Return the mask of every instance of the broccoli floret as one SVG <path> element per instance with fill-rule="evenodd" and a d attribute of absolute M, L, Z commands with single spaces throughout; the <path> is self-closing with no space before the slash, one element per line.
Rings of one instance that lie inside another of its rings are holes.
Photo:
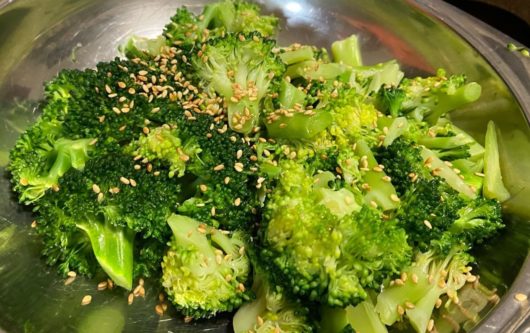
<path fill-rule="evenodd" d="M 298 301 L 290 299 L 283 287 L 272 284 L 263 276 L 255 274 L 252 290 L 256 296 L 254 300 L 241 306 L 235 314 L 233 318 L 233 328 L 235 333 L 245 333 L 249 332 L 264 333 L 273 333 L 278 331 L 288 333 L 309 333 L 314 331 L 309 319 L 309 310 Z"/>
<path fill-rule="evenodd" d="M 185 8 L 179 8 L 169 24 L 167 24 L 164 30 L 164 35 L 167 40 L 169 45 L 192 45 L 198 42 L 203 42 L 212 37 L 222 37 L 226 33 L 242 33 L 246 34 L 256 31 L 264 36 L 271 36 L 275 34 L 278 26 L 278 18 L 272 16 L 260 15 L 260 9 L 257 5 L 243 1 L 226 0 L 209 4 L 205 6 L 201 14 L 197 16 Z"/>
<path fill-rule="evenodd" d="M 146 158 L 150 161 L 157 159 L 165 160 L 170 164 L 168 177 L 172 178 L 176 173 L 178 177 L 184 176 L 187 162 L 196 157 L 201 151 L 195 139 L 192 138 L 184 141 L 180 139 L 178 129 L 167 126 L 155 128 L 146 135 L 141 137 L 136 141 L 132 143 L 130 148 L 138 159 L 142 158 Z"/>
<path fill-rule="evenodd" d="M 435 76 L 424 78 L 404 79 L 399 86 L 405 93 L 406 97 L 401 104 L 403 113 L 419 119 L 417 120 L 424 120 L 431 124 L 435 124 L 440 117 L 453 110 L 475 101 L 481 96 L 481 86 L 475 82 L 466 83 L 466 77 L 463 75 L 454 75 L 447 78 L 445 71 L 440 69 Z"/>
<path fill-rule="evenodd" d="M 402 105 L 406 97 L 404 90 L 399 88 L 395 86 L 384 86 L 379 89 L 374 102 L 377 108 L 382 112 L 395 118 L 402 115 L 401 111 Z"/>
<path fill-rule="evenodd" d="M 358 303 L 367 297 L 366 288 L 376 288 L 386 276 L 396 273 L 407 263 L 410 253 L 405 233 L 391 221 L 383 221 L 377 212 L 365 206 L 358 211 L 347 215 L 341 209 L 350 210 L 349 206 L 333 202 L 332 193 L 326 193 L 324 202 L 320 191 L 313 189 L 313 177 L 301 166 L 293 162 L 286 162 L 281 165 L 282 173 L 266 205 L 265 219 L 261 226 L 262 255 L 277 271 L 278 279 L 294 293 L 310 300 L 319 301 L 334 306 L 344 306 Z M 351 196 L 338 191 L 334 200 L 352 200 Z"/>
<path fill-rule="evenodd" d="M 193 61 L 197 77 L 202 86 L 208 90 L 224 97 L 227 105 L 229 126 L 237 132 L 248 133 L 258 124 L 260 113 L 260 105 L 273 81 L 279 80 L 284 70 L 283 62 L 272 51 L 275 46 L 274 42 L 263 37 L 258 33 L 250 34 L 231 34 L 211 41 L 205 45 L 200 56 L 194 57 Z"/>
<path fill-rule="evenodd" d="M 159 263 L 163 254 L 163 247 L 156 246 L 156 242 L 163 244 L 170 235 L 170 231 L 165 221 L 178 202 L 182 201 L 180 185 L 143 170 L 135 170 L 132 157 L 119 151 L 119 147 L 114 147 L 105 155 L 99 155 L 88 160 L 83 171 L 70 170 L 59 181 L 59 190 L 43 197 L 36 208 L 40 215 L 37 231 L 42 237 L 45 246 L 43 252 L 50 264 L 59 264 L 60 273 L 65 274 L 71 270 L 91 276 L 96 273 L 97 267 L 93 264 L 96 259 L 107 274 L 118 284 L 126 288 L 132 287 L 132 276 L 149 276 L 157 273 L 159 266 L 151 262 L 137 261 L 138 253 L 143 253 L 142 259 L 155 260 Z M 106 239 L 99 239 L 99 230 L 103 230 L 100 235 L 107 235 Z M 157 257 L 144 255 L 156 251 Z M 138 242 L 131 251 L 134 238 Z"/>
<path fill-rule="evenodd" d="M 448 254 L 443 256 L 431 252 L 419 253 L 411 267 L 404 270 L 400 278 L 392 281 L 390 285 L 386 286 L 377 298 L 377 303 L 375 308 L 384 324 L 392 325 L 404 315 L 416 332 L 421 333 L 426 332 L 434 309 L 441 296 L 446 295 L 454 302 L 458 303 L 457 291 L 465 284 L 466 280 L 471 277 L 469 264 L 473 259 L 464 252 L 456 248 Z"/>
<path fill-rule="evenodd" d="M 488 198 L 496 199 L 500 201 L 504 201 L 510 198 L 510 194 L 504 185 L 502 178 L 499 157 L 499 150 L 495 125 L 492 121 L 489 121 L 487 129 L 485 143 L 484 166 L 484 195 Z"/>
<path fill-rule="evenodd" d="M 168 218 L 168 223 L 173 233 L 168 250 L 162 261 L 162 284 L 171 300 L 182 313 L 193 318 L 210 318 L 218 313 L 231 311 L 250 299 L 248 280 L 250 271 L 250 263 L 245 251 L 246 241 L 243 233 L 238 231 L 230 234 L 208 226 L 188 217 L 180 215 L 173 215 Z"/>

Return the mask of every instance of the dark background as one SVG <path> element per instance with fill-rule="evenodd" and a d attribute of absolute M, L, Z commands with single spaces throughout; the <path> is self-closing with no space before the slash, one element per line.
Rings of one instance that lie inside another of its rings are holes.
<path fill-rule="evenodd" d="M 530 48 L 530 0 L 444 0 L 447 2 L 463 10 L 485 22 L 508 35 L 518 42 Z"/>

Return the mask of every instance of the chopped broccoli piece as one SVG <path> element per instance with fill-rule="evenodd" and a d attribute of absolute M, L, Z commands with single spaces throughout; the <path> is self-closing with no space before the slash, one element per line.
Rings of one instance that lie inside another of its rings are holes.
<path fill-rule="evenodd" d="M 342 63 L 346 65 L 354 67 L 358 66 L 362 66 L 362 61 L 358 38 L 356 35 L 352 35 L 344 40 L 339 40 L 332 43 L 331 48 L 332 53 L 335 63 Z"/>
<path fill-rule="evenodd" d="M 487 128 L 485 144 L 484 163 L 484 186 L 483 190 L 486 197 L 496 199 L 502 202 L 510 198 L 510 194 L 503 183 L 501 172 L 499 156 L 499 150 L 495 124 L 491 121 L 490 121 Z"/>
<path fill-rule="evenodd" d="M 227 235 L 221 230 L 215 229 L 188 217 L 180 215 L 173 215 L 168 218 L 168 223 L 173 232 L 168 251 L 162 260 L 162 283 L 171 300 L 182 313 L 193 318 L 210 318 L 218 313 L 231 311 L 250 299 L 249 291 L 247 290 L 250 267 L 249 259 L 245 253 L 246 240 L 242 232 L 235 232 Z"/>

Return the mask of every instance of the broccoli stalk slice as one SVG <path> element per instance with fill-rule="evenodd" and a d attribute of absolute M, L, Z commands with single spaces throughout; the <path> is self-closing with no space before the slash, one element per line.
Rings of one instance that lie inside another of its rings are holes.
<path fill-rule="evenodd" d="M 383 145 L 384 147 L 388 147 L 390 145 L 398 138 L 408 131 L 408 128 L 409 124 L 407 118 L 403 117 L 396 117 L 392 122 L 388 128 L 388 130 L 383 141 Z"/>
<path fill-rule="evenodd" d="M 323 79 L 324 80 L 332 80 L 336 78 L 349 71 L 349 67 L 343 64 L 333 63 L 323 63 L 316 60 L 307 60 L 290 65 L 287 69 L 284 75 L 285 77 L 289 77 L 292 79 L 301 77 L 306 79 L 310 81 Z"/>
<path fill-rule="evenodd" d="M 150 38 L 132 35 L 125 44 L 119 47 L 119 51 L 125 55 L 129 59 L 138 58 L 147 60 L 148 58 L 155 57 L 163 52 L 163 49 L 167 47 L 165 37 L 161 35 L 155 38 Z"/>
<path fill-rule="evenodd" d="M 278 99 L 278 101 L 282 108 L 290 109 L 294 108 L 297 104 L 305 108 L 305 102 L 307 94 L 293 85 L 285 79 L 280 83 L 280 89 Z"/>
<path fill-rule="evenodd" d="M 132 289 L 133 271 L 133 248 L 134 232 L 126 228 L 113 226 L 110 222 L 106 221 L 102 222 L 94 219 L 80 222 L 76 224 L 78 228 L 86 232 L 90 240 L 94 254 L 101 267 L 116 284 L 128 290 Z"/>
<path fill-rule="evenodd" d="M 421 155 L 424 160 L 425 166 L 429 168 L 433 174 L 439 176 L 445 180 L 450 187 L 462 194 L 472 199 L 476 198 L 477 194 L 454 170 L 443 161 L 439 158 L 438 158 L 434 152 L 424 147 L 421 147 Z"/>
<path fill-rule="evenodd" d="M 322 315 L 322 320 L 320 323 L 321 332 L 332 333 L 359 332 L 382 333 L 387 333 L 388 331 L 384 324 L 382 322 L 371 301 L 367 300 L 355 306 L 349 306 L 345 308 L 333 308 L 326 306 L 323 307 L 321 311 Z"/>
<path fill-rule="evenodd" d="M 386 175 L 384 171 L 376 171 L 373 169 L 379 166 L 369 146 L 363 141 L 360 140 L 356 142 L 356 148 L 355 152 L 360 159 L 365 161 L 366 161 L 366 166 L 362 168 L 364 182 L 368 184 L 369 188 L 364 196 L 366 203 L 370 205 L 374 202 L 385 211 L 397 209 L 399 200 L 396 200 L 397 196 L 396 190 L 392 184 L 383 180 Z"/>
<path fill-rule="evenodd" d="M 499 150 L 496 129 L 494 122 L 490 121 L 488 124 L 486 133 L 485 142 L 484 167 L 484 189 L 483 187 L 484 196 L 491 199 L 496 199 L 502 202 L 507 200 L 511 197 L 503 182 L 500 165 Z"/>
<path fill-rule="evenodd" d="M 23 188 L 20 198 L 24 203 L 33 203 L 42 197 L 49 188 L 58 188 L 59 178 L 63 176 L 66 172 L 72 168 L 79 170 L 83 169 L 88 157 L 89 152 L 93 149 L 93 139 L 83 139 L 73 140 L 60 138 L 52 145 L 54 146 L 44 153 L 48 156 L 48 165 L 42 173 L 35 175 L 29 170 L 22 170 L 19 181 Z"/>
<path fill-rule="evenodd" d="M 283 62 L 287 65 L 291 65 L 297 63 L 310 60 L 314 60 L 314 55 L 313 48 L 309 46 L 303 46 L 293 50 L 288 50 L 279 54 L 279 56 Z"/>
<path fill-rule="evenodd" d="M 400 69 L 399 64 L 394 60 L 370 66 L 349 67 L 350 71 L 349 83 L 358 91 L 367 94 L 378 91 L 383 86 L 397 86 L 403 78 L 404 74 Z"/>
<path fill-rule="evenodd" d="M 425 120 L 431 124 L 435 124 L 440 117 L 453 110 L 478 100 L 481 94 L 481 86 L 475 82 L 471 82 L 455 89 L 449 89 L 446 92 L 437 94 L 437 102 L 427 116 Z"/>
<path fill-rule="evenodd" d="M 342 63 L 353 67 L 358 66 L 362 66 L 362 61 L 360 49 L 358 39 L 356 35 L 352 35 L 345 39 L 336 41 L 332 43 L 331 50 L 333 56 L 334 62 L 338 63 Z"/>
<path fill-rule="evenodd" d="M 463 178 L 464 182 L 476 193 L 481 193 L 483 187 L 484 179 L 482 174 L 484 163 L 483 159 L 474 162 L 467 159 L 459 159 L 451 161 L 453 168 L 460 171 L 459 175 Z"/>
<path fill-rule="evenodd" d="M 266 126 L 269 136 L 274 138 L 297 139 L 308 139 L 313 137 L 327 128 L 333 123 L 333 117 L 329 112 L 323 111 L 317 111 L 309 115 L 302 112 L 296 112 L 289 117 L 285 115 L 280 115 L 272 121 L 266 122 Z"/>

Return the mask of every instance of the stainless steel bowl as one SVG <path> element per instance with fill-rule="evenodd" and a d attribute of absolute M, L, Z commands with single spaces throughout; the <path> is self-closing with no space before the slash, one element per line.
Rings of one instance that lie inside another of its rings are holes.
<path fill-rule="evenodd" d="M 9 332 L 175 332 L 229 332 L 229 316 L 186 326 L 175 312 L 160 318 L 153 312 L 158 291 L 152 282 L 145 299 L 140 299 L 128 306 L 126 292 L 119 290 L 97 292 L 95 287 L 98 281 L 79 278 L 68 287 L 39 257 L 39 244 L 30 226 L 32 219 L 31 211 L 20 207 L 11 193 L 5 169 L 9 150 L 19 134 L 37 115 L 38 100 L 42 97 L 42 82 L 51 78 L 62 68 L 81 68 L 94 66 L 98 61 L 110 59 L 118 54 L 117 47 L 132 34 L 151 36 L 157 35 L 177 7 L 184 5 L 198 11 L 205 1 L 160 0 L 154 1 L 128 0 L 0 0 L 0 169 L 4 176 L 0 177 L 0 327 Z M 505 206 L 507 227 L 500 237 L 489 242 L 477 255 L 482 281 L 503 295 L 501 302 L 475 327 L 475 332 L 528 332 L 530 322 L 525 322 L 529 312 L 529 306 L 514 299 L 515 293 L 530 294 L 530 259 L 526 259 L 530 232 L 530 146 L 528 120 L 530 113 L 530 60 L 506 49 L 509 38 L 456 9 L 438 0 L 360 0 L 356 1 L 292 0 L 271 0 L 263 4 L 265 9 L 282 17 L 281 43 L 301 42 L 329 46 L 331 41 L 356 33 L 360 36 L 364 60 L 371 64 L 397 57 L 409 76 L 431 73 L 438 67 L 444 67 L 451 73 L 465 73 L 483 86 L 483 97 L 470 108 L 453 113 L 453 120 L 482 141 L 488 119 L 494 119 L 501 131 L 501 152 L 504 177 L 513 197 Z M 86 294 L 93 295 L 92 305 L 80 307 L 81 299 Z"/>

